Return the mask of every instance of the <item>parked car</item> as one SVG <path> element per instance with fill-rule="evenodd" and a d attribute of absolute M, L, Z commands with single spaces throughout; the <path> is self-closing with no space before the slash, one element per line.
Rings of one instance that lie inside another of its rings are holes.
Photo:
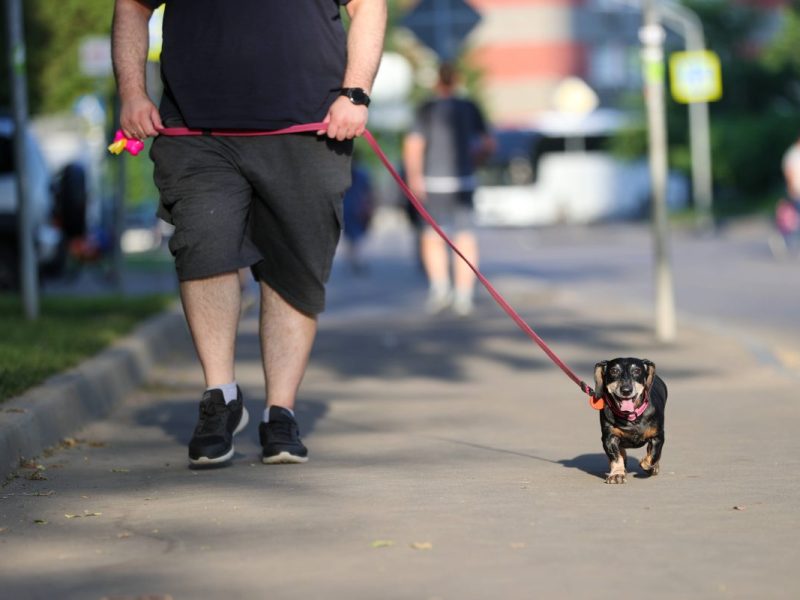
<path fill-rule="evenodd" d="M 585 223 L 612 219 L 639 218 L 648 214 L 651 201 L 649 166 L 646 160 L 623 161 L 611 155 L 606 149 L 610 133 L 605 130 L 588 130 L 580 133 L 552 130 L 506 129 L 496 131 L 497 150 L 479 173 L 480 185 L 475 194 L 476 216 L 479 224 L 489 226 L 527 226 L 560 223 Z M 667 204 L 672 211 L 685 207 L 689 200 L 689 182 L 683 174 L 669 173 Z"/>
<path fill-rule="evenodd" d="M 87 188 L 85 172 L 82 166 L 76 163 L 67 164 L 54 175 L 49 170 L 40 145 L 35 135 L 29 129 L 24 135 L 25 157 L 28 170 L 29 198 L 35 250 L 40 273 L 44 275 L 57 275 L 64 269 L 68 255 L 69 240 L 85 235 L 86 221 Z M 14 155 L 14 120 L 6 114 L 0 114 L 0 289 L 14 289 L 19 282 L 18 212 L 19 208 Z"/>

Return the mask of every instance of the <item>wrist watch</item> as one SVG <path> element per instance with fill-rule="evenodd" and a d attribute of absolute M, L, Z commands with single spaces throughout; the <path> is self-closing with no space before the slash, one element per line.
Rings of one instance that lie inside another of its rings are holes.
<path fill-rule="evenodd" d="M 353 88 L 341 88 L 340 95 L 345 96 L 350 99 L 351 102 L 356 105 L 361 105 L 368 107 L 371 101 L 370 97 L 363 88 L 351 87 Z"/>

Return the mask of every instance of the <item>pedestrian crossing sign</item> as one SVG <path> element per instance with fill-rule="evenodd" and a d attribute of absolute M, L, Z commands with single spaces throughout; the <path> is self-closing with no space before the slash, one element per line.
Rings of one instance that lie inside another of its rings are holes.
<path fill-rule="evenodd" d="M 671 55 L 669 61 L 670 85 L 673 98 L 678 102 L 687 104 L 691 103 L 708 102 L 719 100 L 722 96 L 722 83 L 720 59 L 717 54 L 711 50 L 676 52 Z"/>

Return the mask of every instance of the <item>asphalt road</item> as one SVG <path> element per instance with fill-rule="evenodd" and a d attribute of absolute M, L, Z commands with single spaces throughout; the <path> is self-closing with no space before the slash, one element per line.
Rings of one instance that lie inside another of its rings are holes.
<path fill-rule="evenodd" d="M 485 295 L 480 296 L 475 318 L 429 317 L 421 313 L 426 287 L 414 261 L 412 240 L 403 229 L 385 229 L 368 244 L 369 275 L 357 276 L 340 260 L 334 269 L 329 301 L 298 404 L 298 417 L 312 458 L 306 466 L 261 466 L 255 426 L 237 438 L 237 453 L 230 468 L 188 470 L 185 449 L 194 422 L 201 378 L 186 338 L 175 338 L 170 359 L 108 419 L 90 424 L 62 447 L 30 464 L 0 490 L 0 597 L 20 599 L 183 598 L 357 599 L 620 598 L 796 598 L 800 592 L 798 528 L 800 521 L 800 460 L 796 454 L 800 411 L 793 372 L 759 357 L 734 326 L 732 334 L 698 323 L 704 312 L 682 320 L 678 340 L 667 347 L 654 342 L 647 303 L 649 271 L 648 236 L 644 228 L 621 226 L 573 230 L 481 232 L 487 275 L 539 334 L 580 374 L 589 377 L 596 360 L 633 352 L 653 359 L 670 389 L 661 475 L 652 479 L 641 475 L 631 452 L 629 482 L 623 486 L 604 485 L 605 462 L 597 418 L 582 395 Z M 731 232 L 720 238 L 675 240 L 675 256 L 728 257 L 716 271 L 760 265 L 748 233 Z M 240 331 L 237 373 L 253 415 L 263 402 L 255 310 L 247 312 Z M 762 269 L 792 272 L 797 267 L 772 265 L 765 256 Z M 742 249 L 744 258 L 732 260 L 729 246 Z"/>

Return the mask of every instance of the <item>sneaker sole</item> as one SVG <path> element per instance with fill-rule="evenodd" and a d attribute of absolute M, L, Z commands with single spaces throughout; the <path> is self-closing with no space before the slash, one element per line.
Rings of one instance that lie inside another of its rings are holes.
<path fill-rule="evenodd" d="M 216 458 L 200 457 L 196 459 L 190 457 L 189 460 L 192 465 L 206 465 L 217 464 L 229 461 L 234 456 L 235 450 L 233 442 L 230 449 L 226 454 Z M 233 433 L 234 436 L 242 431 L 247 425 L 249 421 L 249 415 L 246 408 L 243 408 L 242 418 Z"/>
<path fill-rule="evenodd" d="M 308 457 L 303 457 L 290 454 L 289 452 L 284 451 L 276 455 L 268 457 L 262 457 L 262 464 L 300 464 L 308 462 Z"/>

